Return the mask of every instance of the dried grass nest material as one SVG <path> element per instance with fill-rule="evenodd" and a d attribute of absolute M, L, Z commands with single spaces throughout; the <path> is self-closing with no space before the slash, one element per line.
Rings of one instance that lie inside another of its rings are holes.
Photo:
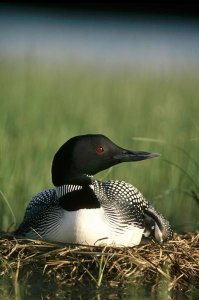
<path fill-rule="evenodd" d="M 10 234 L 0 233 L 0 272 L 1 276 L 12 275 L 15 281 L 26 278 L 27 280 L 36 274 L 43 280 L 52 280 L 60 285 L 64 284 L 73 285 L 79 284 L 84 285 L 92 284 L 97 287 L 104 286 L 117 286 L 122 283 L 129 283 L 134 284 L 138 287 L 144 286 L 153 287 L 159 287 L 164 284 L 169 291 L 183 291 L 199 289 L 199 232 L 192 232 L 194 233 L 175 234 L 174 239 L 162 245 L 152 242 L 146 245 L 129 248 L 101 247 L 97 247 L 82 245 L 64 245 L 24 239 L 18 239 Z"/>

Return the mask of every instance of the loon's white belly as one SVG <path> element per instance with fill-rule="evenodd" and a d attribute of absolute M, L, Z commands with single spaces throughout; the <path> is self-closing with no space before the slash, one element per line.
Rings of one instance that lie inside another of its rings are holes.
<path fill-rule="evenodd" d="M 72 243 L 92 245 L 98 245 L 102 244 L 120 246 L 134 246 L 139 244 L 141 240 L 144 229 L 139 228 L 134 224 L 124 228 L 122 231 L 116 231 L 113 226 L 107 221 L 105 217 L 103 207 L 95 209 L 81 209 L 77 211 L 70 211 L 63 210 L 63 214 L 60 219 L 56 225 L 52 230 L 48 230 L 43 237 L 43 238 L 47 240 L 68 243 Z"/>

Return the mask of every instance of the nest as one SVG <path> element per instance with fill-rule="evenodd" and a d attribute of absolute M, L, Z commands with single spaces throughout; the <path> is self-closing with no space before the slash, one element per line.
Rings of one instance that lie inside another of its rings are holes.
<path fill-rule="evenodd" d="M 55 284 L 61 286 L 94 286 L 98 288 L 103 286 L 110 287 L 116 287 L 127 284 L 131 284 L 137 287 L 145 287 L 153 289 L 157 289 L 163 286 L 169 291 L 187 291 L 199 289 L 199 233 L 176 234 L 173 240 L 162 245 L 152 242 L 146 245 L 130 248 L 98 247 L 82 245 L 68 245 L 49 243 L 41 241 L 22 239 L 16 239 L 13 235 L 3 234 L 0 235 L 0 275 L 6 277 L 12 278 L 15 283 L 20 281 L 35 282 L 36 279 L 50 285 Z"/>

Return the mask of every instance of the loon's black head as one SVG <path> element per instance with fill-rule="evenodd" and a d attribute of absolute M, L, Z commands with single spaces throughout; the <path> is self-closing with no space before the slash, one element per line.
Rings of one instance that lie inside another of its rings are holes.
<path fill-rule="evenodd" d="M 86 135 L 77 136 L 72 138 L 62 145 L 55 155 L 53 160 L 52 167 L 52 181 L 55 186 L 59 186 L 70 183 L 73 184 L 90 183 L 90 179 L 88 175 L 93 175 L 112 166 L 123 162 L 136 161 L 142 160 L 159 156 L 159 154 L 140 151 L 133 151 L 121 148 L 115 144 L 109 139 L 103 135 L 97 134 L 90 134 Z"/>

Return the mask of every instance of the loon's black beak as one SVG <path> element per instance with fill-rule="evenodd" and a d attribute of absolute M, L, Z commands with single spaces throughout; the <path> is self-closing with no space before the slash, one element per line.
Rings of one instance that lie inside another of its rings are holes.
<path fill-rule="evenodd" d="M 143 160 L 160 156 L 161 155 L 157 153 L 153 153 L 141 151 L 133 151 L 122 149 L 123 150 L 119 153 L 115 155 L 114 154 L 114 159 L 118 161 L 119 162 L 126 162 L 135 161 L 139 161 Z"/>

